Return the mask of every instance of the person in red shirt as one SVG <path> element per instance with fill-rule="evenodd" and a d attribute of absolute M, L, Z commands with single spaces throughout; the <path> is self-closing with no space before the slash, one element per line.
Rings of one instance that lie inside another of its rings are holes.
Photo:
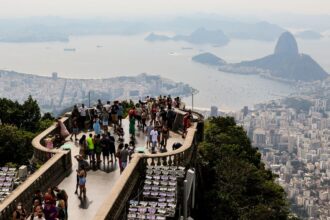
<path fill-rule="evenodd" d="M 135 107 L 134 105 L 129 111 L 128 114 L 130 119 L 131 118 L 136 116 L 136 112 Z"/>
<path fill-rule="evenodd" d="M 188 112 L 189 113 L 186 113 L 183 119 L 183 131 L 182 138 L 185 138 L 187 131 L 187 130 L 191 125 L 191 120 L 192 114 L 190 109 Z"/>
<path fill-rule="evenodd" d="M 157 106 L 155 103 L 152 105 L 151 112 L 151 119 L 150 123 L 155 124 L 156 120 L 157 110 Z"/>

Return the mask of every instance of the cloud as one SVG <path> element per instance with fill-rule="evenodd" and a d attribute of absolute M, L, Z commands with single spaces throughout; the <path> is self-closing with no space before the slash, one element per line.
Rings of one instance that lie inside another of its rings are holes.
<path fill-rule="evenodd" d="M 330 1 L 326 0 L 237 0 L 150 0 L 0 0 L 1 10 L 0 16 L 5 17 L 28 16 L 42 16 L 47 15 L 70 16 L 99 16 L 118 17 L 147 16 L 161 14 L 176 14 L 194 12 L 247 14 L 251 13 L 284 12 L 315 14 L 330 13 Z"/>

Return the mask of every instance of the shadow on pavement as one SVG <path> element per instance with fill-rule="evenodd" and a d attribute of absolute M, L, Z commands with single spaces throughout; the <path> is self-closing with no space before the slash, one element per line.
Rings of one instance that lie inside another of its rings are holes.
<path fill-rule="evenodd" d="M 89 205 L 94 201 L 88 199 L 87 195 L 84 199 L 84 197 L 80 198 L 79 197 L 80 201 L 79 208 L 84 209 L 88 209 Z"/>

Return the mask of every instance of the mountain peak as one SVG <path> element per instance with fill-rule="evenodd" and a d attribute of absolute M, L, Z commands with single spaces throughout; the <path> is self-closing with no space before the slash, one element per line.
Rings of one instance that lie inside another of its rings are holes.
<path fill-rule="evenodd" d="M 277 55 L 298 55 L 299 51 L 298 50 L 298 46 L 296 41 L 293 35 L 289 32 L 284 32 L 280 37 L 275 48 L 274 54 Z"/>

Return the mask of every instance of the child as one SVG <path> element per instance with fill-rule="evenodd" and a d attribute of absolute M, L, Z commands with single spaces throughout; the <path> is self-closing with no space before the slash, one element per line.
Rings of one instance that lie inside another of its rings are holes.
<path fill-rule="evenodd" d="M 122 143 L 123 141 L 124 143 L 124 131 L 122 127 L 120 126 L 119 126 L 116 131 L 116 133 L 118 136 L 118 142 Z"/>
<path fill-rule="evenodd" d="M 134 154 L 135 150 L 135 142 L 134 141 L 130 141 L 129 144 L 128 150 L 129 154 L 129 160 L 130 162 L 133 154 Z"/>

